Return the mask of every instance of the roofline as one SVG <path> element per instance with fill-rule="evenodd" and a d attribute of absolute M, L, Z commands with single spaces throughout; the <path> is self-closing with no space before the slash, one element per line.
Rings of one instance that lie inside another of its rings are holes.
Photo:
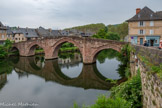
<path fill-rule="evenodd" d="M 126 22 L 130 22 L 141 21 L 157 21 L 161 20 L 162 22 L 162 18 L 160 19 L 154 19 L 142 20 L 126 20 Z"/>

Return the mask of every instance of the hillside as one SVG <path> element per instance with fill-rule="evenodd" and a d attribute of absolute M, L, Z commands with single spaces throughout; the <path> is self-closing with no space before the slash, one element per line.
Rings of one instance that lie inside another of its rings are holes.
<path fill-rule="evenodd" d="M 106 26 L 102 23 L 99 23 L 95 24 L 91 24 L 80 26 L 78 26 L 70 28 L 66 28 L 66 30 L 74 29 L 82 31 L 89 31 L 97 33 L 100 29 L 104 29 L 105 27 Z"/>
<path fill-rule="evenodd" d="M 80 26 L 78 26 L 70 28 L 64 29 L 66 30 L 75 29 L 81 31 L 88 31 L 98 33 L 99 31 L 99 30 L 103 29 L 107 31 L 105 32 L 108 32 L 117 33 L 120 37 L 121 40 L 124 40 L 124 37 L 128 35 L 128 23 L 126 22 L 124 22 L 120 24 L 109 25 L 105 26 L 103 23 L 91 24 Z"/>

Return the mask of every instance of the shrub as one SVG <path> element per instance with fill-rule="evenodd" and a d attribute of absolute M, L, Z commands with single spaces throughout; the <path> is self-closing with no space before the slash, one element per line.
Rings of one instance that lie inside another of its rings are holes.
<path fill-rule="evenodd" d="M 106 98 L 106 96 L 102 95 L 103 96 L 99 96 L 96 102 L 97 103 L 87 108 L 130 108 L 130 103 L 129 103 L 125 100 L 121 98 L 118 97 L 113 99 L 114 98 Z"/>
<path fill-rule="evenodd" d="M 142 89 L 141 82 L 140 72 L 139 69 L 137 75 L 133 77 L 126 82 L 125 82 L 120 85 L 116 87 L 113 87 L 112 90 L 111 97 L 113 98 L 118 97 L 122 97 L 120 98 L 124 99 L 130 103 L 131 103 L 131 108 L 138 108 L 142 107 L 142 102 L 141 104 L 142 99 L 141 101 L 142 93 L 141 94 Z"/>

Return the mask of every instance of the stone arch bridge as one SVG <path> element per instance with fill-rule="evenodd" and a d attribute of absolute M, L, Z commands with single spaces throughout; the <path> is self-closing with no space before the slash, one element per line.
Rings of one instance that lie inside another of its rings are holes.
<path fill-rule="evenodd" d="M 68 36 L 61 36 L 57 37 L 50 37 L 42 39 L 34 40 L 23 42 L 13 44 L 13 48 L 15 48 L 19 50 L 20 57 L 21 56 L 31 56 L 35 55 L 35 50 L 36 46 L 39 46 L 43 48 L 45 53 L 45 59 L 53 59 L 58 58 L 58 53 L 59 49 L 63 43 L 68 42 L 72 43 L 79 48 L 80 52 L 82 55 L 83 59 L 83 63 L 88 64 L 96 62 L 96 55 L 102 50 L 107 49 L 111 49 L 109 48 L 116 50 L 116 51 L 120 51 L 123 46 L 123 45 L 127 44 L 126 42 L 122 42 L 109 40 L 98 39 L 86 37 Z"/>

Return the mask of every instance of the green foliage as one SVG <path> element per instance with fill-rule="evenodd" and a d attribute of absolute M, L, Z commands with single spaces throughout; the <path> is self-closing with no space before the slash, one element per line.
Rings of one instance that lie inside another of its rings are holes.
<path fill-rule="evenodd" d="M 74 57 L 74 53 L 69 52 L 67 53 L 62 53 L 60 51 L 58 55 L 60 56 L 58 57 L 64 59 L 69 58 L 73 59 Z"/>
<path fill-rule="evenodd" d="M 7 39 L 5 42 L 6 43 L 2 46 L 0 46 L 0 59 L 2 59 L 6 58 L 10 55 L 10 51 L 12 46 L 12 42 L 11 41 Z"/>
<path fill-rule="evenodd" d="M 129 105 L 130 107 L 130 103 L 129 103 L 125 100 L 121 98 L 118 97 L 114 99 L 112 98 L 105 98 L 107 97 L 103 95 L 99 97 L 98 98 L 96 102 L 97 103 L 87 108 L 130 108 Z"/>
<path fill-rule="evenodd" d="M 100 63 L 104 63 L 105 59 L 105 58 L 112 59 L 118 56 L 118 52 L 112 49 L 106 49 L 108 50 L 103 50 L 97 55 L 97 59 Z"/>
<path fill-rule="evenodd" d="M 89 31 L 97 33 L 100 29 L 104 29 L 105 27 L 106 26 L 102 23 L 97 23 L 99 24 L 91 24 L 80 26 L 69 28 L 65 29 L 67 30 L 74 29 L 81 31 L 85 31 L 83 32 Z"/>
<path fill-rule="evenodd" d="M 118 55 L 118 60 L 122 62 L 121 63 L 119 66 L 118 71 L 121 76 L 122 77 L 126 76 L 128 78 L 130 75 L 130 63 L 129 65 L 130 61 L 130 55 L 131 47 L 129 45 L 125 45 L 122 49 L 120 53 Z"/>
<path fill-rule="evenodd" d="M 63 44 L 60 49 L 59 52 L 72 52 L 79 51 L 78 47 L 74 46 L 74 44 L 67 42 Z"/>
<path fill-rule="evenodd" d="M 153 65 L 146 57 L 138 55 L 138 56 L 142 61 L 143 62 L 147 65 L 149 66 L 153 66 Z"/>
<path fill-rule="evenodd" d="M 78 104 L 75 102 L 74 103 L 72 108 L 79 108 Z"/>
<path fill-rule="evenodd" d="M 152 66 L 151 69 L 152 73 L 156 73 L 158 77 L 162 80 L 162 64 L 158 65 L 160 66 Z"/>
<path fill-rule="evenodd" d="M 105 39 L 106 33 L 107 33 L 104 29 L 100 29 L 97 33 L 97 34 L 92 36 L 92 37 L 97 38 Z"/>
<path fill-rule="evenodd" d="M 61 48 L 74 47 L 74 44 L 67 42 L 65 43 L 61 46 Z"/>
<path fill-rule="evenodd" d="M 44 50 L 42 49 L 36 49 L 35 52 L 37 54 L 44 53 Z"/>
<path fill-rule="evenodd" d="M 130 108 L 130 103 L 129 103 L 125 100 L 121 98 L 118 97 L 114 99 L 112 98 L 107 98 L 106 96 L 102 95 L 100 96 L 99 96 L 95 104 L 90 106 L 85 107 L 84 105 L 82 108 Z M 79 108 L 79 106 L 75 103 L 73 107 L 74 108 Z"/>
<path fill-rule="evenodd" d="M 77 47 L 63 47 L 65 48 L 60 48 L 59 52 L 75 52 L 79 50 Z"/>
<path fill-rule="evenodd" d="M 111 40 L 120 40 L 120 36 L 116 33 L 110 32 L 108 32 L 105 38 Z"/>
<path fill-rule="evenodd" d="M 124 23 L 116 25 L 108 25 L 108 32 L 110 32 L 117 33 L 123 41 L 124 39 L 124 37 L 128 35 L 128 24 L 129 23 L 125 22 Z"/>
<path fill-rule="evenodd" d="M 121 98 L 126 100 L 127 101 L 129 102 L 127 103 L 131 103 L 131 108 L 138 108 L 142 107 L 141 99 L 142 95 L 141 90 L 142 92 L 141 79 L 140 74 L 140 70 L 138 70 L 137 75 L 133 77 L 127 81 L 116 87 L 114 87 L 112 88 L 112 92 L 111 94 L 112 98 L 118 97 L 122 97 Z"/>
<path fill-rule="evenodd" d="M 128 78 L 131 76 L 131 72 L 129 67 L 126 67 L 125 70 L 125 77 Z"/>
<path fill-rule="evenodd" d="M 161 81 L 162 79 L 162 64 L 161 64 L 157 66 L 153 65 L 146 57 L 138 55 L 138 56 L 142 61 L 143 62 L 148 66 L 151 67 L 151 72 L 150 73 L 153 73 L 154 74 L 155 72 L 160 79 Z M 149 73 L 149 72 L 148 72 L 148 73 Z"/>
<path fill-rule="evenodd" d="M 107 79 L 105 80 L 108 81 L 112 84 L 116 84 L 117 82 L 117 80 Z"/>
<path fill-rule="evenodd" d="M 13 68 L 12 65 L 11 61 L 7 59 L 2 59 L 4 60 L 0 60 L 0 74 L 6 73 L 10 74 L 8 73 L 11 73 Z"/>
<path fill-rule="evenodd" d="M 0 46 L 0 59 L 5 58 L 7 55 L 7 51 L 6 53 L 3 46 Z"/>
<path fill-rule="evenodd" d="M 103 39 L 114 40 L 120 40 L 120 36 L 116 33 L 112 32 L 105 32 L 108 30 L 104 29 L 103 29 L 99 30 L 99 32 L 95 35 L 94 35 L 91 37 Z"/>
<path fill-rule="evenodd" d="M 114 25 L 110 25 L 106 26 L 102 23 L 95 24 L 91 24 L 80 26 L 69 28 L 65 29 L 67 30 L 74 29 L 85 32 L 87 31 L 91 31 L 92 32 L 97 33 L 97 35 L 92 36 L 96 38 L 108 39 L 113 40 L 117 40 L 121 39 L 124 40 L 124 37 L 128 35 L 128 24 L 127 22 L 123 22 L 125 23 Z M 109 34 L 105 35 L 103 33 L 102 37 L 101 34 L 99 33 L 100 35 L 98 35 L 98 32 L 102 32 L 101 31 L 103 30 L 107 33 Z M 102 38 L 104 37 L 108 37 L 111 36 L 110 38 Z M 111 38 L 114 37 L 116 38 Z"/>

